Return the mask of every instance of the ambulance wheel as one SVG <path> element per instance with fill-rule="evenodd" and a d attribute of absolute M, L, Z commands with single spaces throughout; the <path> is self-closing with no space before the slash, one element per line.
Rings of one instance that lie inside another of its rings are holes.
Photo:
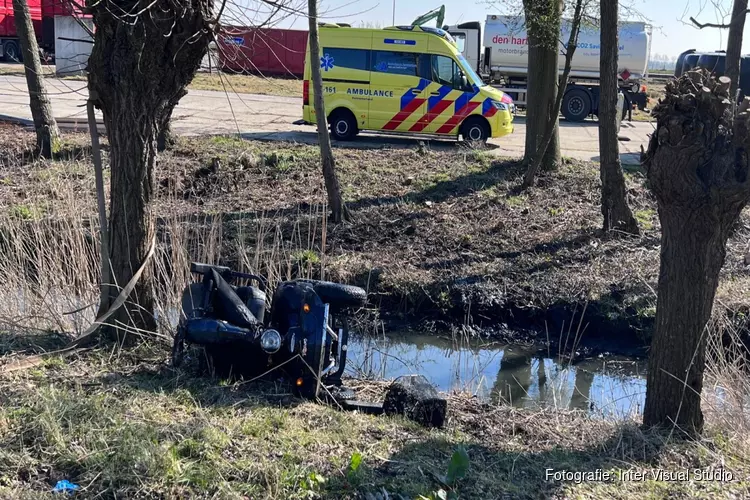
<path fill-rule="evenodd" d="M 345 141 L 349 141 L 354 139 L 358 132 L 356 119 L 350 111 L 346 109 L 340 109 L 333 112 L 330 117 L 329 120 L 331 135 L 335 140 Z"/>
<path fill-rule="evenodd" d="M 469 142 L 476 142 L 485 144 L 489 137 L 489 127 L 485 119 L 478 117 L 470 117 L 463 123 L 461 131 L 464 141 Z"/>

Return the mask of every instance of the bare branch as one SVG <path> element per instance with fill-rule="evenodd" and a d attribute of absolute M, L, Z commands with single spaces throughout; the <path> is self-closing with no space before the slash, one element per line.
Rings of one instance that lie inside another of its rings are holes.
<path fill-rule="evenodd" d="M 699 29 L 703 29 L 707 27 L 713 28 L 726 29 L 730 28 L 730 24 L 703 23 L 699 23 L 694 17 L 689 17 L 690 21 Z M 743 15 L 750 13 L 750 9 L 744 11 Z"/>

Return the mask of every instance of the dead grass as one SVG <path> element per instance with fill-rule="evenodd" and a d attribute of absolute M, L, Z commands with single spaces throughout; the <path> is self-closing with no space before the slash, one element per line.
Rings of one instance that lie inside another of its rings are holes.
<path fill-rule="evenodd" d="M 729 364 L 710 365 L 708 380 L 720 398 L 705 400 L 708 428 L 702 441 L 678 441 L 679 436 L 640 431 L 636 421 L 610 422 L 563 410 L 525 410 L 484 403 L 462 394 L 450 394 L 450 417 L 446 430 L 426 430 L 401 419 L 341 413 L 332 408 L 291 398 L 287 387 L 273 382 L 240 385 L 198 374 L 194 363 L 176 371 L 166 364 L 168 352 L 164 345 L 148 345 L 124 354 L 100 348 L 65 358 L 52 356 L 41 367 L 0 377 L 0 498 L 45 498 L 58 480 L 68 479 L 82 486 L 81 498 L 401 498 L 435 497 L 456 447 L 465 446 L 470 460 L 469 474 L 454 486 L 460 498 L 744 498 L 750 495 L 747 403 L 750 390 L 737 359 L 712 342 L 712 352 Z M 639 239 L 610 238 L 599 234 L 598 173 L 590 163 L 570 162 L 542 178 L 540 187 L 520 196 L 510 193 L 521 173 L 514 161 L 494 159 L 476 150 L 337 150 L 338 167 L 354 221 L 323 231 L 325 197 L 314 147 L 212 138 L 183 140 L 174 151 L 161 157 L 157 170 L 160 239 L 155 264 L 161 339 L 168 340 L 171 326 L 168 317 L 184 284 L 189 260 L 230 263 L 278 279 L 290 276 L 334 277 L 368 286 L 375 305 L 397 297 L 404 313 L 425 305 L 434 309 L 524 306 L 538 311 L 561 302 L 611 305 L 605 313 L 649 317 L 653 310 L 658 258 L 658 221 L 641 172 L 632 169 L 627 176 L 630 201 L 645 232 Z M 0 365 L 25 354 L 53 350 L 91 322 L 98 278 L 97 243 L 93 177 L 84 136 L 68 136 L 55 161 L 39 162 L 25 154 L 33 135 L 4 127 L 0 132 L 0 332 Z M 718 305 L 746 315 L 749 281 L 742 257 L 749 236 L 745 214 L 730 242 Z M 581 472 L 630 470 L 646 473 L 644 481 L 547 481 L 546 470 Z M 654 472 L 720 468 L 732 474 L 735 482 L 659 481 Z M 356 387 L 371 401 L 382 397 L 384 383 L 355 382 Z M 738 323 L 720 314 L 715 327 L 724 332 Z M 363 464 L 353 471 L 354 456 L 361 456 Z"/>
<path fill-rule="evenodd" d="M 492 157 L 485 152 L 459 147 L 432 149 L 339 149 L 336 153 L 341 185 L 354 217 L 349 224 L 328 227 L 324 246 L 322 235 L 325 192 L 319 170 L 318 152 L 314 146 L 244 141 L 229 137 L 183 139 L 172 152 L 160 156 L 156 171 L 157 193 L 156 210 L 166 234 L 177 226 L 194 241 L 183 244 L 193 249 L 196 241 L 212 240 L 212 258 L 247 269 L 289 277 L 301 272 L 367 286 L 374 302 L 396 315 L 435 314 L 478 326 L 507 322 L 554 332 L 565 331 L 585 307 L 585 321 L 593 329 L 647 337 L 654 314 L 659 255 L 659 224 L 654 200 L 644 185 L 645 175 L 638 168 L 626 170 L 629 200 L 644 233 L 638 238 L 611 237 L 600 233 L 599 176 L 596 164 L 568 160 L 559 171 L 541 177 L 539 187 L 521 196 L 513 195 L 512 189 L 519 181 L 520 168 L 515 161 Z M 0 156 L 0 204 L 6 218 L 28 224 L 47 224 L 49 220 L 95 214 L 94 179 L 84 136 L 70 135 L 56 162 L 27 162 L 22 149 L 33 142 L 32 134 L 7 127 L 0 130 L 0 143 L 9 145 Z M 717 311 L 747 311 L 750 294 L 750 272 L 743 262 L 750 220 L 746 212 L 731 239 L 717 297 Z"/>
<path fill-rule="evenodd" d="M 290 398 L 288 388 L 270 383 L 239 384 L 195 375 L 195 365 L 176 371 L 163 364 L 167 350 L 154 346 L 115 356 L 108 350 L 95 350 L 66 359 L 52 357 L 41 367 L 0 379 L 0 498 L 46 498 L 57 480 L 68 479 L 84 488 L 77 498 L 402 498 L 435 497 L 452 455 L 459 445 L 465 448 L 471 461 L 467 475 L 454 486 L 460 498 L 690 498 L 743 497 L 748 493 L 749 466 L 745 435 L 710 425 L 703 441 L 682 442 L 673 436 L 641 431 L 635 421 L 607 422 L 564 410 L 527 410 L 483 403 L 463 394 L 449 394 L 449 420 L 444 430 L 428 430 L 402 419 L 346 413 L 322 405 Z M 546 470 L 580 472 L 635 470 L 647 474 L 645 481 L 580 482 L 547 480 Z M 734 477 L 734 482 L 658 481 L 651 474 L 656 470 L 678 471 L 720 468 Z M 356 382 L 358 390 L 378 399 L 383 384 Z M 362 456 L 362 465 L 352 470 L 353 456 Z"/>
<path fill-rule="evenodd" d="M 298 79 L 286 78 L 265 77 L 254 75 L 249 75 L 214 72 L 214 73 L 201 72 L 196 74 L 189 87 L 194 90 L 226 91 L 230 93 L 245 93 L 297 97 L 302 97 L 302 81 Z"/>
<path fill-rule="evenodd" d="M 0 76 L 25 76 L 23 64 L 16 64 L 0 62 Z M 53 77 L 55 74 L 55 65 L 43 65 L 42 68 L 44 76 L 48 76 Z"/>
<path fill-rule="evenodd" d="M 302 97 L 302 80 L 293 78 L 262 77 L 264 76 L 227 73 L 215 71 L 211 73 L 198 71 L 188 89 L 216 91 L 232 93 L 245 93 L 297 97 Z M 19 64 L 0 63 L 0 76 L 24 76 L 24 66 Z M 44 76 L 55 77 L 55 65 L 43 65 Z M 85 80 L 86 76 L 70 76 L 62 78 L 76 80 Z"/>

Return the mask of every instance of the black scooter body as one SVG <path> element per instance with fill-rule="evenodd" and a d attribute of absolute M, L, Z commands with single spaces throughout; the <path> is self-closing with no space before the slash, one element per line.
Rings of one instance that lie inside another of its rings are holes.
<path fill-rule="evenodd" d="M 364 305 L 366 294 L 362 289 L 333 283 L 301 280 L 281 282 L 274 292 L 270 314 L 265 311 L 265 280 L 259 276 L 235 272 L 225 267 L 192 263 L 191 272 L 204 276 L 202 282 L 189 285 L 183 293 L 183 318 L 180 322 L 173 350 L 173 363 L 176 367 L 182 360 L 185 342 L 203 346 L 216 372 L 223 376 L 255 377 L 278 368 L 290 379 L 299 393 L 308 397 L 317 397 L 324 385 L 337 385 L 345 368 L 348 333 L 344 314 L 338 315 L 356 304 Z M 332 288 L 344 299 L 333 307 L 321 299 L 317 289 L 329 294 Z M 258 286 L 235 287 L 230 284 L 235 279 L 245 279 L 258 282 Z M 273 351 L 262 339 L 280 337 L 280 345 Z M 332 318 L 331 309 L 337 310 L 337 322 Z"/>

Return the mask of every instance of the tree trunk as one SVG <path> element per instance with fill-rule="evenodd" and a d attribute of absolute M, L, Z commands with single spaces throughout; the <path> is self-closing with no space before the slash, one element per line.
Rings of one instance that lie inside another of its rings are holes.
<path fill-rule="evenodd" d="M 720 84 L 709 78 L 707 73 L 694 71 L 667 85 L 666 96 L 654 111 L 658 126 L 651 138 L 645 158 L 649 182 L 657 200 L 662 231 L 661 244 L 661 262 L 658 290 L 656 324 L 649 359 L 644 424 L 648 426 L 678 426 L 690 434 L 699 434 L 703 427 L 703 417 L 700 406 L 705 356 L 705 326 L 710 316 L 719 274 L 725 255 L 725 246 L 732 226 L 750 197 L 750 163 L 746 152 L 750 147 L 750 117 L 747 112 L 750 99 L 743 102 L 736 119 L 732 120 L 731 103 L 728 98 L 729 82 L 727 78 Z M 696 97 L 695 88 L 704 90 Z"/>
<path fill-rule="evenodd" d="M 159 135 L 157 141 L 157 151 L 162 152 L 172 148 L 176 143 L 177 138 L 172 129 L 171 124 L 171 119 L 172 111 L 170 110 L 167 117 L 160 126 Z"/>
<path fill-rule="evenodd" d="M 310 64 L 313 88 L 313 95 L 321 157 L 322 168 L 329 205 L 332 212 L 332 221 L 336 223 L 341 222 L 346 216 L 345 209 L 341 195 L 340 187 L 335 168 L 335 163 L 327 123 L 327 116 L 325 110 L 322 80 L 320 69 L 320 47 L 318 29 L 317 0 L 308 0 L 309 19 Z"/>
<path fill-rule="evenodd" d="M 27 0 L 13 0 L 13 6 L 16 30 L 18 35 L 22 53 L 25 73 L 30 99 L 30 107 L 37 137 L 37 148 L 41 157 L 50 158 L 59 139 L 59 131 L 53 115 L 51 104 L 46 92 L 39 50 Z"/>
<path fill-rule="evenodd" d="M 530 165 L 537 150 L 537 133 L 540 129 L 538 124 L 540 113 L 538 107 L 530 105 L 534 101 L 532 89 L 538 89 L 538 82 L 542 76 L 538 73 L 540 68 L 535 65 L 529 65 L 527 76 L 527 91 L 526 98 L 527 102 L 525 119 L 526 127 L 524 156 L 523 161 L 525 165 Z M 537 43 L 535 43 L 531 34 L 527 32 L 528 40 L 528 61 L 538 61 L 541 53 Z"/>
<path fill-rule="evenodd" d="M 166 0 L 157 0 L 156 4 L 146 3 L 132 7 L 131 11 L 160 12 L 160 16 L 146 15 L 136 21 L 121 18 L 108 2 L 95 3 L 92 8 L 96 30 L 93 49 L 89 61 L 89 90 L 97 106 L 102 110 L 110 147 L 111 187 L 109 223 L 109 246 L 114 286 L 102 285 L 111 303 L 143 264 L 153 241 L 155 229 L 151 203 L 154 190 L 154 172 L 158 141 L 163 125 L 168 122 L 173 107 L 186 92 L 186 88 L 198 69 L 209 44 L 210 28 L 206 20 L 211 17 L 212 0 L 204 0 L 176 3 Z M 144 331 L 154 331 L 153 265 L 148 264 L 127 302 L 112 317 L 108 332 L 119 341 L 123 341 L 128 329 L 135 328 Z M 99 309 L 106 310 L 105 303 Z"/>
<path fill-rule="evenodd" d="M 524 160 L 527 164 L 531 164 L 542 143 L 547 127 L 552 126 L 551 139 L 540 163 L 542 170 L 554 170 L 559 166 L 561 159 L 559 141 L 559 122 L 558 118 L 559 108 L 555 111 L 555 104 L 558 87 L 558 70 L 559 38 L 561 27 L 561 3 L 556 0 L 523 0 L 529 48 L 529 65 L 527 79 L 527 109 L 526 132 Z"/>
<path fill-rule="evenodd" d="M 548 117 L 536 116 L 536 120 L 541 120 L 542 128 L 545 132 L 543 138 L 537 144 L 537 149 L 529 162 L 522 186 L 524 189 L 532 186 L 538 169 L 545 158 L 549 160 L 550 154 L 555 156 L 555 165 L 560 161 L 559 141 L 553 144 L 554 137 L 559 138 L 559 126 L 558 117 L 572 65 L 572 59 L 577 47 L 577 42 L 582 16 L 582 8 L 583 0 L 577 0 L 574 13 L 574 17 L 571 26 L 571 31 L 566 48 L 566 53 L 563 74 L 557 87 L 556 94 L 551 113 Z M 557 151 L 550 152 L 551 147 L 557 148 Z M 554 117 L 554 123 L 549 119 Z"/>
<path fill-rule="evenodd" d="M 748 4 L 748 0 L 734 0 L 733 7 L 728 36 L 725 60 L 725 75 L 731 79 L 731 88 L 730 95 L 733 99 L 739 86 L 740 74 L 741 51 L 742 45 L 744 28 L 746 19 Z"/>
<path fill-rule="evenodd" d="M 619 157 L 619 145 L 617 137 L 617 115 L 620 111 L 617 107 L 618 85 L 617 69 L 618 65 L 618 0 L 600 0 L 601 17 L 600 42 L 601 47 L 600 64 L 599 144 L 600 150 L 600 176 L 602 185 L 601 204 L 604 231 L 617 230 L 633 234 L 639 234 L 638 225 L 627 203 L 626 196 L 625 181 Z"/>

